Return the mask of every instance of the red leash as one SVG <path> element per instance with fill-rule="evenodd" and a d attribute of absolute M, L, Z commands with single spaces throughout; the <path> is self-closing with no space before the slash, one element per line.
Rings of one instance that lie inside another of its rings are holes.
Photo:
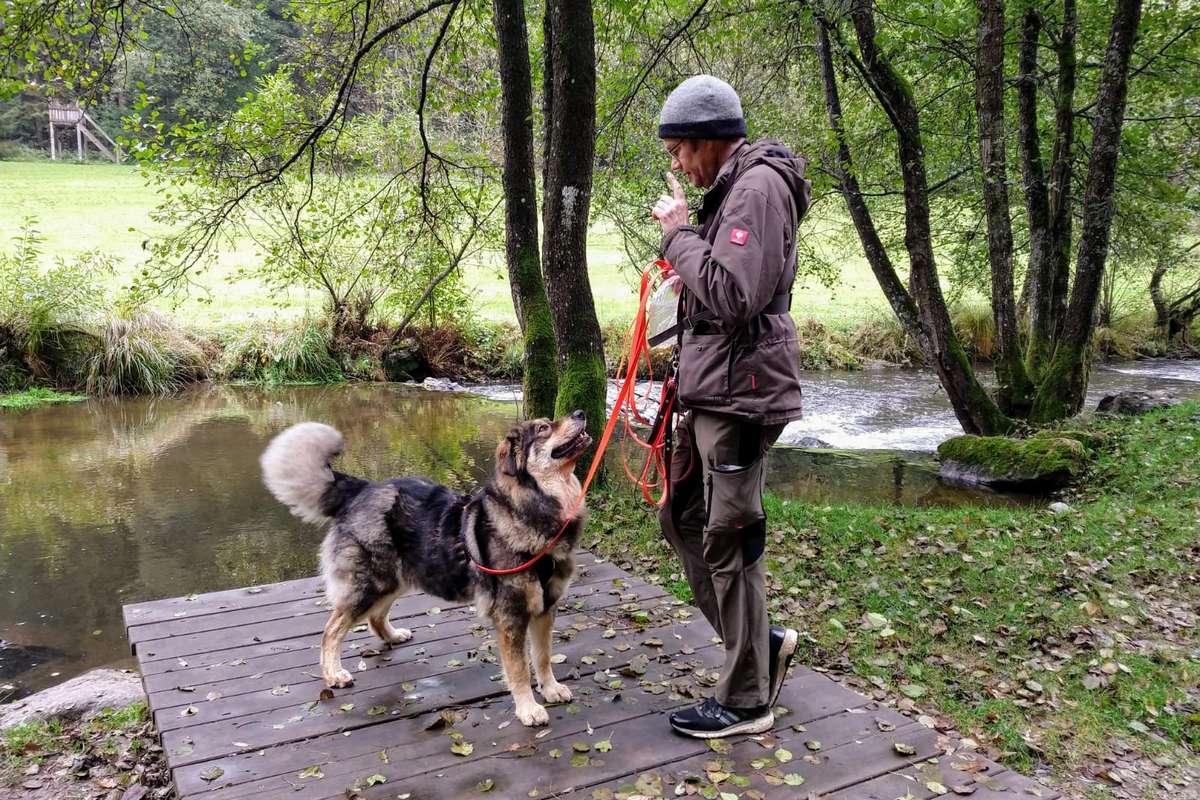
<path fill-rule="evenodd" d="M 521 565 L 505 569 L 495 569 L 481 564 L 471 556 L 476 568 L 489 575 L 508 575 L 521 572 L 529 568 L 554 548 L 578 513 L 608 446 L 619 418 L 624 418 L 626 436 L 622 443 L 622 464 L 628 478 L 640 487 L 647 502 L 657 506 L 666 501 L 668 490 L 665 444 L 670 413 L 674 402 L 674 377 L 663 380 L 659 400 L 662 423 L 647 442 L 637 435 L 630 417 L 646 425 L 653 424 L 642 416 L 637 407 L 636 380 L 638 363 L 644 359 L 652 388 L 653 378 L 647 333 L 647 306 L 655 279 L 671 267 L 665 260 L 658 260 L 642 274 L 639 293 L 639 307 L 626 337 L 627 350 L 617 368 L 615 380 L 620 383 L 619 393 L 574 506 L 565 518 L 559 531 L 543 550 Z M 648 451 L 639 476 L 634 476 L 625 458 L 625 441 L 631 441 Z M 651 494 L 651 490 L 661 485 L 663 491 L 656 500 Z M 649 392 L 640 399 L 649 400 Z"/>

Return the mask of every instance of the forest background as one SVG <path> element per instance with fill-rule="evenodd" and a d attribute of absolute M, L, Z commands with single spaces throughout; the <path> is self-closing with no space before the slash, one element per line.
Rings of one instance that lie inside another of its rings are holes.
<path fill-rule="evenodd" d="M 268 381 L 373 379 L 425 373 L 486 380 L 524 375 L 531 410 L 595 404 L 636 301 L 636 277 L 654 256 L 659 232 L 647 213 L 668 162 L 654 133 L 660 102 L 680 79 L 701 70 L 728 77 L 740 90 L 752 137 L 774 136 L 809 158 L 817 202 L 802 224 L 795 309 L 807 368 L 855 368 L 876 361 L 935 367 L 967 431 L 1011 430 L 1014 420 L 1050 421 L 1079 408 L 1037 405 L 1042 395 L 1080 394 L 1055 377 L 1051 354 L 1085 365 L 1094 356 L 1189 355 L 1200 309 L 1200 239 L 1196 239 L 1198 12 L 1182 2 L 12 3 L 6 8 L 4 100 L 0 102 L 3 265 L 13 287 L 0 311 L 7 389 L 38 383 L 102 392 L 162 391 L 201 376 Z M 133 168 L 48 164 L 46 101 L 81 102 L 104 129 L 118 134 Z M 1111 223 L 1098 259 L 1083 253 L 1091 175 L 1111 176 Z M 1067 326 L 1067 289 L 1095 300 L 1081 302 L 1085 336 L 1059 342 Z M 1116 124 L 1113 158 L 1092 168 L 1108 147 L 1092 148 L 1106 112 Z M 999 389 L 983 393 L 968 361 L 992 360 Z M 1038 290 L 1043 261 L 1057 274 Z M 539 373 L 568 376 L 539 388 Z"/>

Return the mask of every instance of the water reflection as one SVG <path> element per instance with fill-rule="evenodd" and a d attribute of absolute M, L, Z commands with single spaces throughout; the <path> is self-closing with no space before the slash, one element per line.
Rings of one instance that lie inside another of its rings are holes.
<path fill-rule="evenodd" d="M 211 386 L 174 398 L 99 401 L 0 415 L 0 635 L 13 659 L 21 647 L 23 674 L 0 683 L 36 689 L 96 665 L 127 657 L 120 611 L 122 603 L 312 575 L 321 532 L 290 517 L 262 486 L 257 460 L 269 437 L 293 422 L 317 418 L 339 427 L 349 443 L 343 467 L 360 475 L 422 474 L 460 488 L 474 487 L 491 467 L 495 445 L 515 415 L 514 407 L 467 396 L 447 396 L 401 386 L 298 387 L 274 390 Z M 29 650 L 36 645 L 56 652 Z"/>
<path fill-rule="evenodd" d="M 771 450 L 767 480 L 768 489 L 786 497 L 799 498 L 814 504 L 892 504 L 922 507 L 933 506 L 996 506 L 1044 503 L 1045 498 L 1009 493 L 1000 493 L 981 487 L 945 484 L 939 477 L 936 461 L 930 453 L 890 451 L 846 451 L 812 450 L 777 445 Z"/>

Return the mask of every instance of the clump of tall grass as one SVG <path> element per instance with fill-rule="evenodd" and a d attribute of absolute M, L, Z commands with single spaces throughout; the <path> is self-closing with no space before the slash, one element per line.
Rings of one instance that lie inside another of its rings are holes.
<path fill-rule="evenodd" d="M 860 359 L 880 361 L 891 364 L 908 365 L 923 363 L 923 357 L 916 343 L 892 313 L 872 315 L 859 324 L 849 336 L 848 346 Z"/>
<path fill-rule="evenodd" d="M 993 313 L 989 304 L 985 302 L 961 301 L 950 308 L 951 323 L 956 336 L 966 352 L 972 359 L 981 360 L 991 359 L 995 353 L 996 335 Z"/>
<path fill-rule="evenodd" d="M 812 318 L 805 318 L 797 324 L 797 335 L 800 353 L 800 369 L 811 370 L 824 370 L 835 369 L 848 370 L 861 369 L 862 363 L 851 349 L 847 338 Z"/>
<path fill-rule="evenodd" d="M 286 383 L 332 383 L 344 380 L 344 374 L 331 350 L 331 337 L 327 325 L 313 318 L 307 317 L 294 324 L 281 326 L 255 326 L 243 328 L 225 343 L 224 354 L 217 370 L 218 376 L 228 380 L 238 380 L 275 385 Z"/>
<path fill-rule="evenodd" d="M 160 315 L 142 311 L 130 317 L 113 317 L 97 331 L 95 348 L 87 361 L 85 387 L 90 394 L 108 395 L 165 394 L 181 389 L 188 383 L 208 377 L 208 370 L 204 350 L 196 341 L 179 331 Z"/>
<path fill-rule="evenodd" d="M 1093 337 L 1093 349 L 1095 357 L 1113 359 L 1131 359 L 1141 357 L 1154 357 L 1166 355 L 1169 350 L 1161 331 L 1156 329 L 1153 317 L 1150 313 L 1131 313 L 1097 327 Z"/>

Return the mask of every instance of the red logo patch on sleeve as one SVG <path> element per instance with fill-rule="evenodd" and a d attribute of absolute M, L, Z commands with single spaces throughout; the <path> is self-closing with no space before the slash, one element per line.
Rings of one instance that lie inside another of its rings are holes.
<path fill-rule="evenodd" d="M 739 246 L 744 246 L 748 240 L 749 234 L 747 230 L 739 228 L 732 228 L 730 235 L 730 242 Z"/>

